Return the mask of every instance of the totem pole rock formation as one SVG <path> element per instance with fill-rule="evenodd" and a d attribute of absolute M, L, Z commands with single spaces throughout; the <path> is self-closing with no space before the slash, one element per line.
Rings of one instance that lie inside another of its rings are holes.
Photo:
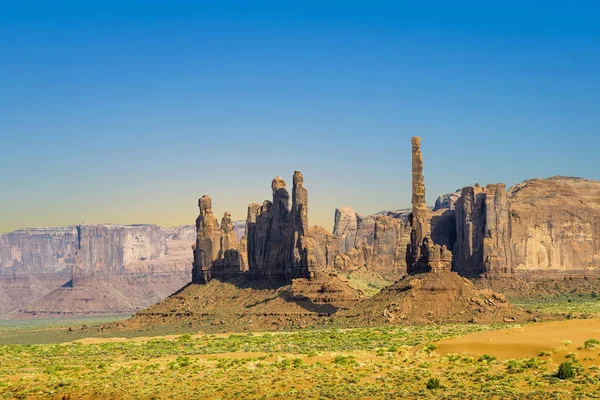
<path fill-rule="evenodd" d="M 218 225 L 216 220 L 212 211 L 212 201 L 209 196 L 205 195 L 199 199 L 198 204 L 200 210 L 200 214 L 196 220 L 196 230 L 197 234 L 196 243 L 194 247 L 194 259 L 192 273 L 192 282 L 207 283 L 212 277 L 212 264 L 217 257 L 219 249 L 216 240 L 218 233 Z"/>
<path fill-rule="evenodd" d="M 423 173 L 423 160 L 420 148 L 421 139 L 418 137 L 412 137 L 412 212 L 409 216 L 409 222 L 411 226 L 411 232 L 410 243 L 407 247 L 406 257 L 407 271 L 409 274 L 426 272 L 436 272 L 450 270 L 452 263 L 452 254 L 445 246 L 441 246 L 434 243 L 430 236 L 431 232 L 431 214 L 426 205 L 425 196 L 425 187 Z"/>
<path fill-rule="evenodd" d="M 312 254 L 309 254 L 309 244 L 306 238 L 309 230 L 308 219 L 308 193 L 303 184 L 304 177 L 300 171 L 294 171 L 292 195 L 292 205 L 290 213 L 291 219 L 291 238 L 290 261 L 285 275 L 288 279 L 301 277 L 302 278 L 314 278 L 316 274 L 316 260 Z"/>

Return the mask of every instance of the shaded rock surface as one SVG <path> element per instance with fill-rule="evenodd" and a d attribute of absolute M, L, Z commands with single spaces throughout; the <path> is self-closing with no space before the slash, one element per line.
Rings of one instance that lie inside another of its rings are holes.
<path fill-rule="evenodd" d="M 245 276 L 226 281 L 212 280 L 206 284 L 190 284 L 161 302 L 135 314 L 131 319 L 121 324 L 125 329 L 129 329 L 151 325 L 168 325 L 188 323 L 201 329 L 209 328 L 213 331 L 233 332 L 251 330 L 271 330 L 297 328 L 330 323 L 330 316 L 340 309 L 345 309 L 357 303 L 362 297 L 361 293 L 352 289 L 342 280 L 335 276 L 322 275 L 312 280 L 302 278 L 293 279 L 291 283 L 279 282 L 271 280 L 252 280 Z"/>

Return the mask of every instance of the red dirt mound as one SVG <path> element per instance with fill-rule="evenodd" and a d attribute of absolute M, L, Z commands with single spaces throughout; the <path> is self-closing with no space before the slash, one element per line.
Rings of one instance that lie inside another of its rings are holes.
<path fill-rule="evenodd" d="M 428 273 L 406 276 L 396 283 L 383 289 L 379 294 L 361 302 L 352 309 L 336 314 L 335 318 L 341 325 L 370 325 L 387 323 L 402 324 L 423 324 L 468 322 L 485 323 L 510 322 L 520 322 L 534 319 L 534 315 L 509 303 L 503 295 L 488 289 L 479 290 L 468 280 L 453 272 L 445 271 L 436 273 Z"/>
<path fill-rule="evenodd" d="M 362 293 L 351 288 L 347 283 L 337 276 L 325 276 L 311 281 L 304 279 L 296 279 L 290 284 L 266 281 L 251 281 L 243 277 L 225 281 L 213 280 L 206 284 L 190 284 L 161 302 L 135 314 L 131 319 L 118 324 L 126 329 L 162 325 L 178 325 L 187 324 L 202 330 L 209 326 L 211 331 L 229 332 L 251 330 L 268 330 L 324 324 L 331 321 L 330 316 L 338 310 L 349 308 L 362 299 Z"/>

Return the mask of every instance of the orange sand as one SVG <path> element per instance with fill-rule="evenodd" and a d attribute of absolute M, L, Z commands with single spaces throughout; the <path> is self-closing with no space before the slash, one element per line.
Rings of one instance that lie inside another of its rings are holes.
<path fill-rule="evenodd" d="M 494 356 L 501 360 L 535 357 L 544 351 L 552 354 L 552 358 L 557 361 L 564 361 L 566 355 L 571 352 L 582 358 L 587 357 L 597 357 L 600 353 L 600 348 L 590 350 L 584 349 L 578 350 L 588 338 L 600 340 L 600 319 L 585 319 L 583 320 L 570 320 L 531 324 L 520 327 L 501 330 L 481 332 L 459 337 L 443 339 L 436 343 L 437 348 L 436 352 L 443 355 L 455 353 L 476 356 L 486 354 Z"/>

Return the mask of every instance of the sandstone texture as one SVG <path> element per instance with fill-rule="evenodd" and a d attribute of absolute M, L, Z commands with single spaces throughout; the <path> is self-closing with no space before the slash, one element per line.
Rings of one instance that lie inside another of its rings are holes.
<path fill-rule="evenodd" d="M 578 275 L 592 273 L 600 273 L 600 181 L 592 181 L 579 178 L 555 177 L 547 179 L 532 179 L 509 188 L 508 194 L 511 204 L 510 216 L 511 232 L 512 263 L 517 273 L 527 275 Z"/>
<path fill-rule="evenodd" d="M 255 203 L 250 204 L 248 208 L 247 229 L 248 269 L 251 277 L 255 279 L 282 279 L 288 281 L 295 278 L 305 278 L 312 279 L 316 277 L 318 267 L 314 247 L 315 241 L 308 238 L 309 229 L 308 218 L 308 192 L 304 185 L 304 177 L 300 171 L 294 171 L 293 184 L 290 208 L 290 196 L 287 190 L 285 181 L 279 177 L 274 178 L 271 185 L 272 191 L 272 201 L 265 200 L 260 207 Z M 320 249 L 320 256 L 326 260 L 327 256 L 323 256 L 324 250 Z M 323 270 L 326 265 L 321 265 Z"/>
<path fill-rule="evenodd" d="M 418 136 L 411 139 L 412 145 L 412 212 L 408 219 L 411 226 L 410 246 L 407 249 L 407 273 L 424 272 L 428 268 L 421 260 L 421 247 L 424 243 L 425 238 L 429 237 L 431 231 L 430 220 L 431 216 L 430 211 L 426 206 L 425 195 L 425 187 L 423 173 L 423 159 L 421 151 L 421 140 Z"/>
<path fill-rule="evenodd" d="M 437 199 L 433 208 L 434 212 L 442 209 L 453 210 L 455 209 L 455 205 L 458 200 L 461 196 L 462 192 L 462 188 L 455 191 L 455 192 L 442 195 Z"/>
<path fill-rule="evenodd" d="M 365 267 L 372 272 L 379 274 L 391 280 L 395 280 L 406 274 L 406 248 L 410 241 L 410 229 L 408 223 L 408 212 L 404 210 L 382 212 L 367 216 L 357 213 L 349 207 L 336 208 L 333 236 L 337 237 L 338 243 L 337 249 L 330 244 L 328 254 L 333 254 L 333 267 L 339 271 L 348 272 Z M 332 244 L 333 239 L 329 238 Z"/>
<path fill-rule="evenodd" d="M 575 276 L 600 274 L 599 224 L 600 212 L 600 182 L 578 178 L 554 177 L 547 179 L 533 179 L 514 186 L 507 191 L 503 184 L 488 185 L 484 188 L 478 185 L 463 188 L 461 198 L 455 203 L 456 229 L 457 237 L 454 249 L 454 269 L 462 275 L 496 277 L 520 275 L 535 278 L 549 278 L 568 275 Z"/>
<path fill-rule="evenodd" d="M 423 173 L 423 160 L 420 148 L 421 139 L 417 137 L 412 137 L 412 177 L 413 181 L 412 192 L 412 203 L 413 207 L 412 212 L 409 216 L 409 223 L 411 227 L 410 243 L 407 247 L 406 257 L 407 273 L 410 274 L 428 272 L 437 272 L 450 271 L 452 264 L 452 255 L 445 244 L 438 244 L 431 238 L 433 214 L 427 207 L 425 201 L 425 187 Z M 436 236 L 445 236 L 437 231 Z"/>
<path fill-rule="evenodd" d="M 73 273 L 82 276 L 109 276 L 142 272 L 153 272 L 155 261 L 162 260 L 166 262 L 161 272 L 185 271 L 189 269 L 189 262 L 170 262 L 168 247 L 169 237 L 176 241 L 184 241 L 189 242 L 187 228 L 181 228 L 177 232 L 171 228 L 164 228 L 154 225 L 78 225 L 58 228 L 31 228 L 0 235 L 0 276 L 59 275 L 69 276 Z M 75 265 L 76 255 L 81 259 L 81 264 Z"/>
<path fill-rule="evenodd" d="M 325 272 L 329 260 L 333 259 L 327 252 L 327 235 L 322 235 L 315 230 L 315 238 L 309 238 L 310 228 L 308 222 L 308 192 L 304 185 L 304 177 L 300 171 L 294 171 L 291 203 L 286 183 L 282 178 L 276 177 L 271 181 L 272 200 L 266 200 L 260 205 L 256 203 L 249 204 L 244 236 L 238 241 L 230 213 L 226 212 L 221 221 L 220 228 L 212 212 L 212 200 L 206 195 L 199 200 L 200 213 L 196 222 L 197 238 L 194 250 L 193 282 L 206 283 L 213 278 L 228 279 L 243 275 L 259 280 L 264 279 L 290 281 L 296 278 L 315 279 L 318 272 Z"/>
<path fill-rule="evenodd" d="M 70 289 L 81 293 L 79 285 L 86 281 L 88 295 L 82 295 L 81 299 L 97 305 L 93 314 L 121 312 L 133 312 L 160 299 L 189 282 L 191 274 L 190 267 L 192 261 L 189 251 L 194 233 L 193 226 L 166 228 L 153 225 L 76 225 L 56 228 L 31 228 L 0 235 L 0 319 L 16 315 L 42 317 L 53 311 L 53 316 L 76 315 L 87 315 L 84 310 L 66 299 L 71 297 Z M 121 293 L 113 297 L 108 296 L 97 302 L 92 300 L 101 289 Z M 55 291 L 62 291 L 66 301 L 45 299 Z M 136 299 L 128 302 L 119 300 L 126 298 L 129 292 Z M 54 310 L 49 304 L 55 304 Z"/>

